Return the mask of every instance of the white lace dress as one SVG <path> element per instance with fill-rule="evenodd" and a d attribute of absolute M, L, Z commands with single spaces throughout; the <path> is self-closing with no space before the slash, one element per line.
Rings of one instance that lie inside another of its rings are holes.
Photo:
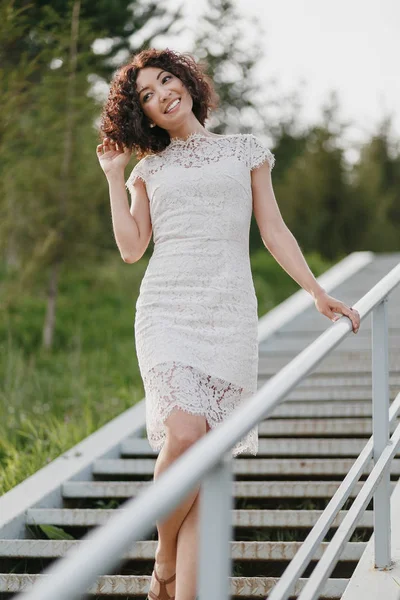
<path fill-rule="evenodd" d="M 145 182 L 150 205 L 154 248 L 141 284 L 139 296 L 136 303 L 135 328 L 136 353 L 145 391 L 147 437 L 152 450 L 160 450 L 166 438 L 164 421 L 175 408 L 197 415 L 204 415 L 211 428 L 215 428 L 235 409 L 257 391 L 258 361 L 258 327 L 257 300 L 253 283 L 249 253 L 249 233 L 252 211 L 251 170 L 268 160 L 271 170 L 275 161 L 274 155 L 252 134 L 235 134 L 213 137 L 196 132 L 184 140 L 173 138 L 169 146 L 159 153 L 146 156 L 135 165 L 126 183 L 128 191 L 137 176 Z M 233 457 L 243 452 L 256 455 L 258 450 L 258 428 L 254 427 L 232 450 Z"/>

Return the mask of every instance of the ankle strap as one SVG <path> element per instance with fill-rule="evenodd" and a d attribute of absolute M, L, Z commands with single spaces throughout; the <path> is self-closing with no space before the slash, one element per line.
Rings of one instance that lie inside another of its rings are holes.
<path fill-rule="evenodd" d="M 167 584 L 173 582 L 176 576 L 176 573 L 168 579 L 163 579 L 158 576 L 155 565 L 154 566 L 154 570 L 155 576 L 158 582 L 161 583 Z"/>

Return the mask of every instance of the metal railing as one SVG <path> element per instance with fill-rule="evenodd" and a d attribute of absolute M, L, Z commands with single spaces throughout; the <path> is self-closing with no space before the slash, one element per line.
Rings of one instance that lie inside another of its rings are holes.
<path fill-rule="evenodd" d="M 25 600 L 70 600 L 83 597 L 99 576 L 118 566 L 133 543 L 151 532 L 156 521 L 167 517 L 200 483 L 200 529 L 198 575 L 199 600 L 226 600 L 230 597 L 229 580 L 231 569 L 230 542 L 232 535 L 232 447 L 262 420 L 268 417 L 285 396 L 331 352 L 352 330 L 351 319 L 341 318 L 315 340 L 275 375 L 242 407 L 234 411 L 226 420 L 191 447 L 154 481 L 152 485 L 138 496 L 128 501 L 109 520 L 106 525 L 91 532 L 82 541 L 82 545 L 69 551 L 65 557 L 52 565 L 43 574 L 43 579 L 18 598 Z M 362 322 L 372 310 L 372 368 L 373 434 L 312 530 L 270 594 L 268 600 L 286 600 L 291 594 L 298 580 L 372 457 L 375 465 L 324 553 L 299 595 L 299 600 L 315 600 L 333 569 L 342 549 L 350 537 L 370 500 L 374 496 L 375 563 L 377 568 L 390 568 L 390 465 L 400 443 L 400 424 L 389 440 L 389 423 L 395 419 L 400 409 L 400 393 L 389 409 L 387 297 L 400 282 L 400 263 L 384 277 L 353 306 L 358 310 Z"/>

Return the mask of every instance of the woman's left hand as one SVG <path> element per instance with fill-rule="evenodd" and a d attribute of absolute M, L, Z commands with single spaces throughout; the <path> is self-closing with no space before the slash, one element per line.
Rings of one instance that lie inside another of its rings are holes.
<path fill-rule="evenodd" d="M 358 332 L 360 324 L 360 316 L 358 311 L 348 306 L 342 302 L 330 296 L 324 291 L 314 296 L 315 305 L 318 311 L 329 318 L 334 322 L 341 318 L 334 313 L 339 313 L 346 316 L 351 320 L 354 334 Z"/>

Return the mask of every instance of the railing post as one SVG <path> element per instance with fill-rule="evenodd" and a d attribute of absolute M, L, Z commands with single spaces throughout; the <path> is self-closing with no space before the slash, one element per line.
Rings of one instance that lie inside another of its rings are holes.
<path fill-rule="evenodd" d="M 231 596 L 229 586 L 229 580 L 231 572 L 231 559 L 230 544 L 232 537 L 233 481 L 232 472 L 232 460 L 231 450 L 223 456 L 221 460 L 202 482 L 200 494 L 199 543 L 198 580 L 198 599 L 203 600 L 228 600 Z"/>
<path fill-rule="evenodd" d="M 373 452 L 374 462 L 375 464 L 389 441 L 389 372 L 388 349 L 387 296 L 372 310 L 372 391 L 373 413 Z M 391 561 L 391 538 L 390 511 L 390 464 L 389 464 L 375 492 L 373 501 L 374 519 L 375 567 L 381 569 L 390 567 Z"/>

